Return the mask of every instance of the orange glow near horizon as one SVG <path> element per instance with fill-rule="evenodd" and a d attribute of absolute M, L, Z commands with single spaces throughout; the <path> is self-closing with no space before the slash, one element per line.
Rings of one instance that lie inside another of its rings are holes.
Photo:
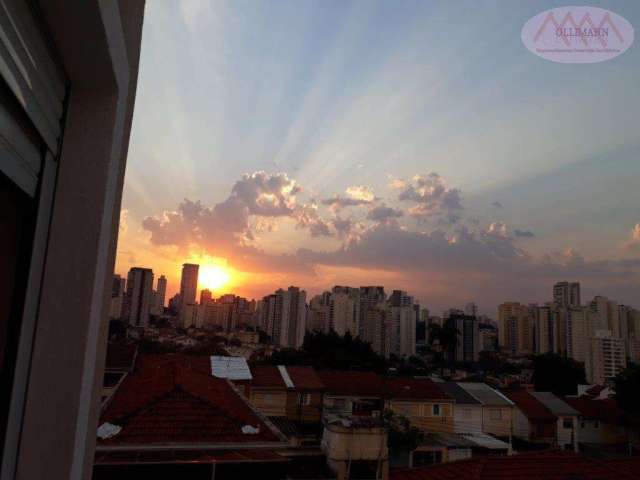
<path fill-rule="evenodd" d="M 230 284 L 232 275 L 227 269 L 215 264 L 205 264 L 200 265 L 198 282 L 201 287 L 216 292 L 218 292 L 226 287 Z"/>
<path fill-rule="evenodd" d="M 223 258 L 213 257 L 207 254 L 191 255 L 188 263 L 194 263 L 199 265 L 198 282 L 198 290 L 206 289 L 218 294 L 228 293 L 240 283 L 241 274 L 227 264 L 227 260 Z"/>

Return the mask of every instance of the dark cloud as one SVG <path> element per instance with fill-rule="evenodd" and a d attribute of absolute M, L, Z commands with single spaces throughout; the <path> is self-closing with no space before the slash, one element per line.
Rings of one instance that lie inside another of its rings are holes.
<path fill-rule="evenodd" d="M 515 237 L 522 238 L 534 238 L 535 234 L 531 231 L 530 230 L 526 230 L 514 229 L 513 232 L 515 236 Z"/>
<path fill-rule="evenodd" d="M 491 205 L 496 208 L 503 208 L 503 206 L 501 202 L 499 201 L 494 201 Z"/>
<path fill-rule="evenodd" d="M 330 207 L 333 211 L 337 211 L 343 208 L 368 205 L 372 203 L 372 201 L 365 199 L 360 199 L 348 197 L 342 197 L 336 194 L 336 196 L 322 200 L 321 202 L 322 204 Z"/>
<path fill-rule="evenodd" d="M 404 215 L 401 210 L 388 207 L 384 204 L 371 208 L 368 213 L 366 219 L 376 222 L 385 222 L 402 217 Z"/>

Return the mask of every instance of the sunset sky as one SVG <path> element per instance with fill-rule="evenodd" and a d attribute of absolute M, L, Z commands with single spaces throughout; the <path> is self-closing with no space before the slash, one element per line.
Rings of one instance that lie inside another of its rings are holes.
<path fill-rule="evenodd" d="M 187 261 L 216 264 L 230 275 L 224 290 L 258 298 L 282 286 L 297 285 L 314 294 L 335 285 L 377 285 L 406 290 L 435 313 L 475 300 L 483 312 L 494 316 L 497 304 L 504 301 L 541 302 L 550 300 L 552 283 L 560 280 L 581 281 L 584 301 L 599 293 L 640 308 L 640 87 L 640 39 L 625 54 L 604 63 L 567 65 L 546 61 L 530 53 L 520 41 L 521 27 L 531 17 L 562 2 L 456 1 L 247 1 L 154 0 L 147 2 L 136 108 L 127 167 L 116 271 L 125 276 L 130 266 L 145 266 L 168 277 L 170 296 L 179 288 L 180 265 Z M 612 10 L 640 26 L 640 1 L 581 2 Z"/>

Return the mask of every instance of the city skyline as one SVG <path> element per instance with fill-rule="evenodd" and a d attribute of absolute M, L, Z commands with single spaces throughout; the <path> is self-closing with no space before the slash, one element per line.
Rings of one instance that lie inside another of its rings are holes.
<path fill-rule="evenodd" d="M 147 265 L 167 274 L 169 297 L 176 291 L 182 262 L 198 263 L 238 293 L 256 299 L 282 285 L 303 285 L 312 294 L 336 284 L 389 284 L 410 292 L 437 310 L 474 300 L 486 312 L 507 298 L 541 302 L 547 298 L 546 285 L 568 279 L 586 284 L 585 296 L 608 295 L 631 304 L 640 291 L 640 194 L 635 181 L 640 173 L 640 147 L 634 127 L 639 97 L 627 95 L 639 81 L 639 52 L 634 48 L 602 65 L 558 65 L 533 56 L 520 42 L 520 29 L 527 20 L 554 3 L 489 5 L 454 39 L 448 30 L 470 5 L 463 2 L 404 3 L 399 7 L 382 3 L 321 5 L 282 3 L 265 10 L 240 4 L 155 2 L 147 7 L 141 64 L 140 91 L 134 117 L 123 204 L 116 271 L 124 275 L 132 265 Z M 640 22 L 640 6 L 630 0 L 609 5 L 633 24 Z"/>

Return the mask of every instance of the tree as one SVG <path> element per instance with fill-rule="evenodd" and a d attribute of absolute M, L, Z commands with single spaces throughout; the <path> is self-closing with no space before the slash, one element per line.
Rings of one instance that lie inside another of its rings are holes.
<path fill-rule="evenodd" d="M 614 378 L 615 393 L 615 398 L 619 405 L 636 423 L 640 423 L 640 365 L 631 363 Z"/>
<path fill-rule="evenodd" d="M 319 369 L 356 370 L 383 372 L 386 366 L 385 358 L 373 352 L 370 344 L 350 335 L 340 336 L 333 330 L 328 333 L 316 332 L 308 332 L 305 336 L 304 342 L 300 350 L 288 349 L 283 349 L 274 353 L 269 360 L 269 364 L 298 365 L 306 365 L 313 366 Z"/>
<path fill-rule="evenodd" d="M 418 428 L 411 426 L 409 419 L 401 415 L 395 414 L 391 409 L 385 409 L 382 416 L 383 421 L 388 430 L 388 443 L 390 448 L 411 451 L 415 450 L 420 444 L 424 438 L 424 434 Z"/>
<path fill-rule="evenodd" d="M 451 354 L 447 359 L 447 354 L 459 344 L 458 337 L 460 333 L 458 329 L 451 323 L 447 323 L 443 326 L 434 323 L 429 325 L 429 345 L 435 349 L 441 365 L 441 374 L 444 374 L 444 367 L 447 362 L 452 363 L 453 357 Z"/>
<path fill-rule="evenodd" d="M 559 395 L 573 395 L 577 394 L 577 385 L 586 383 L 586 378 L 583 364 L 577 362 L 572 359 L 562 357 L 553 353 L 548 353 L 533 357 L 533 367 L 534 371 L 532 380 L 537 391 L 550 391 Z"/>

